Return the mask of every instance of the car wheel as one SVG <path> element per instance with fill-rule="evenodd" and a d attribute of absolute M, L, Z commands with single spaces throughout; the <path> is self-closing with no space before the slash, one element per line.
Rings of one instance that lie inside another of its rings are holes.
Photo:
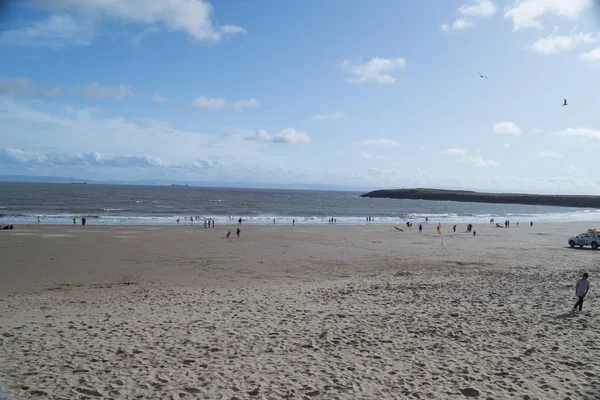
<path fill-rule="evenodd" d="M 598 243 L 596 242 L 592 242 L 591 245 L 592 249 L 595 250 L 598 248 Z"/>
<path fill-rule="evenodd" d="M 573 248 L 575 246 L 575 242 L 572 240 L 568 242 L 570 247 Z"/>

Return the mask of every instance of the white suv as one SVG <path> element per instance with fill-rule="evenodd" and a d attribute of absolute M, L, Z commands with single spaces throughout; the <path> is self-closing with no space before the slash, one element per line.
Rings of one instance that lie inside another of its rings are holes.
<path fill-rule="evenodd" d="M 577 245 L 580 247 L 587 246 L 591 246 L 592 249 L 595 250 L 597 249 L 600 243 L 600 238 L 594 230 L 591 230 L 586 233 L 579 234 L 575 237 L 571 237 L 568 242 L 569 246 L 573 248 Z"/>

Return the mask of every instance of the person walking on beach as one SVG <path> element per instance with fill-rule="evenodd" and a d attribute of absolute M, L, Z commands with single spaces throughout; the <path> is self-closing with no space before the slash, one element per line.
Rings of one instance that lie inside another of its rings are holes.
<path fill-rule="evenodd" d="M 456 229 L 457 225 L 454 225 L 453 228 L 453 232 L 456 232 Z"/>
<path fill-rule="evenodd" d="M 577 282 L 575 289 L 576 296 L 578 296 L 578 302 L 574 305 L 573 310 L 578 309 L 582 311 L 583 302 L 585 297 L 588 293 L 589 287 L 588 273 L 583 273 L 582 277 Z"/>
<path fill-rule="evenodd" d="M 76 219 L 74 216 L 73 220 L 73 224 L 76 225 Z"/>
<path fill-rule="evenodd" d="M 236 232 L 238 239 L 240 235 L 240 233 L 241 231 L 239 227 L 238 227 Z"/>
<path fill-rule="evenodd" d="M 422 224 L 419 224 L 419 229 L 418 227 L 419 231 L 419 234 L 423 233 L 422 232 L 422 228 L 423 230 Z"/>
<path fill-rule="evenodd" d="M 293 221 L 293 226 L 295 226 L 295 219 L 293 219 L 293 220 L 292 223 Z"/>

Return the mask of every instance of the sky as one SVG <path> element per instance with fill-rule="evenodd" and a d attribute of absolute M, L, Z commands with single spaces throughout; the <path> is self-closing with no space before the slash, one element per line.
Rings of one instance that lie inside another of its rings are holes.
<path fill-rule="evenodd" d="M 252 0 L 25 0 L 0 2 L 0 175 L 61 176 L 100 180 L 144 180 L 292 184 L 318 184 L 376 188 L 424 187 L 541 193 L 600 194 L 600 4 L 594 0 L 426 0 L 418 1 L 312 0 L 298 1 Z"/>

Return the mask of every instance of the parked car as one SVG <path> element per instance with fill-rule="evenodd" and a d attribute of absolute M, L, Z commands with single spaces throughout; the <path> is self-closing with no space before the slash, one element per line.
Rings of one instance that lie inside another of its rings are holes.
<path fill-rule="evenodd" d="M 574 237 L 569 238 L 568 243 L 571 248 L 575 247 L 576 245 L 580 247 L 589 246 L 594 250 L 596 250 L 600 243 L 600 233 L 593 229 L 589 229 L 588 232 L 580 234 Z"/>

